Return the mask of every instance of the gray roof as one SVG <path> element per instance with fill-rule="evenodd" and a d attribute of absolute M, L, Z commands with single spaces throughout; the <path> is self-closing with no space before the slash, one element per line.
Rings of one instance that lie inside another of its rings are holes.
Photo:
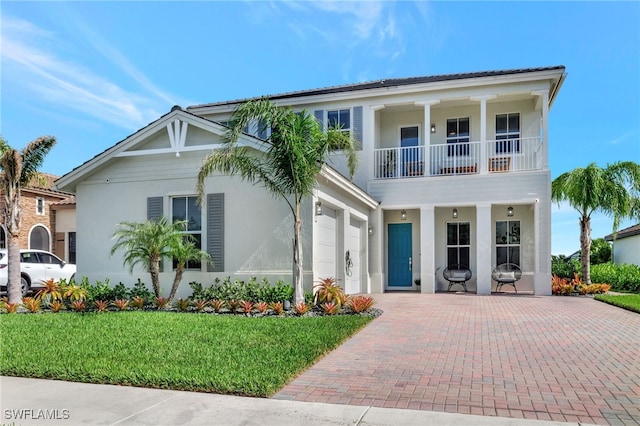
<path fill-rule="evenodd" d="M 621 230 L 616 233 L 616 239 L 619 239 L 629 237 L 640 234 L 640 224 L 636 224 L 636 225 L 631 226 Z M 607 241 L 613 241 L 614 239 L 614 235 L 613 233 L 605 236 L 604 239 Z"/>
<path fill-rule="evenodd" d="M 437 75 L 405 78 L 395 78 L 385 79 L 367 82 L 296 91 L 278 94 L 261 96 L 273 100 L 290 99 L 299 97 L 319 95 L 340 93 L 381 88 L 397 87 L 410 85 L 475 78 L 490 77 L 558 70 L 564 73 L 565 67 L 561 65 L 557 66 L 487 71 Z M 260 99 L 261 97 L 248 98 L 210 103 L 189 106 L 187 109 L 193 109 L 218 106 L 232 105 L 256 99 Z"/>

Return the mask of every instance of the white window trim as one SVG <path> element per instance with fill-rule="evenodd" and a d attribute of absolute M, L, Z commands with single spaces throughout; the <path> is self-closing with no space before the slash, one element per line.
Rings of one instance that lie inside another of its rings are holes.
<path fill-rule="evenodd" d="M 339 129 L 344 132 L 349 131 L 350 133 L 353 129 L 353 107 L 344 107 L 326 108 L 324 111 L 324 124 L 325 130 L 329 128 L 329 112 L 348 110 L 350 119 L 349 120 L 349 128 Z"/>
<path fill-rule="evenodd" d="M 203 206 L 199 206 L 201 218 L 200 223 L 200 231 L 192 231 L 186 230 L 180 233 L 187 234 L 200 234 L 200 250 L 206 251 L 203 248 L 203 244 L 205 244 L 205 240 L 206 236 L 205 231 L 205 221 L 206 212 L 203 212 Z M 191 198 L 189 197 L 197 198 L 197 195 L 193 194 L 193 192 L 177 192 L 172 195 L 168 195 L 169 213 L 170 213 L 169 218 L 173 224 L 173 199 L 182 198 Z M 206 269 L 206 262 L 201 262 L 200 269 L 190 268 L 185 268 L 185 271 L 198 271 L 202 272 L 205 267 Z"/>
<path fill-rule="evenodd" d="M 401 146 L 402 138 L 402 134 L 401 132 L 403 128 L 407 128 L 416 127 L 418 128 L 418 145 L 416 146 L 423 146 L 422 128 L 421 124 L 403 124 L 398 126 L 397 130 L 397 134 L 399 146 Z"/>

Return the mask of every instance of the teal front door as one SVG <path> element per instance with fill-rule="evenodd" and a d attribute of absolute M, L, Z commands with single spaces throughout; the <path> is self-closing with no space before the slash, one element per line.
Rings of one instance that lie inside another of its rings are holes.
<path fill-rule="evenodd" d="M 404 223 L 402 224 L 388 224 L 388 286 L 392 288 L 412 287 L 412 223 Z"/>

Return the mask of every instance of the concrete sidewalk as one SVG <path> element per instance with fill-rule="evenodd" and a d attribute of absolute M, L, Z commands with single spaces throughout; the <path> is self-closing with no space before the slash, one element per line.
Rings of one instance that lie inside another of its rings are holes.
<path fill-rule="evenodd" d="M 290 401 L 143 388 L 9 377 L 0 377 L 0 423 L 4 425 L 218 425 L 303 425 L 307 426 L 322 425 L 419 425 L 423 426 L 434 425 L 541 426 L 578 424 L 424 411 Z"/>

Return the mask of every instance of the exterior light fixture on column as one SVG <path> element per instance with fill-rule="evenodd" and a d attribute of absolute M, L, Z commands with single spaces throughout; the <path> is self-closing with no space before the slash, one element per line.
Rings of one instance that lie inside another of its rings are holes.
<path fill-rule="evenodd" d="M 431 133 L 436 133 L 436 128 L 435 124 L 431 124 Z"/>
<path fill-rule="evenodd" d="M 322 205 L 320 201 L 317 201 L 315 205 L 315 213 L 318 217 L 319 216 L 323 214 Z"/>
<path fill-rule="evenodd" d="M 401 212 L 401 220 L 406 220 L 407 216 L 407 214 L 406 210 L 403 209 Z"/>
<path fill-rule="evenodd" d="M 507 216 L 510 217 L 514 216 L 514 208 L 511 206 L 510 205 L 507 209 Z"/>
<path fill-rule="evenodd" d="M 373 236 L 374 234 L 374 230 L 372 226 L 369 226 L 368 229 L 368 234 L 369 236 Z"/>
<path fill-rule="evenodd" d="M 457 208 L 454 208 L 452 211 L 452 218 L 456 219 L 457 217 L 458 219 L 458 212 Z"/>

